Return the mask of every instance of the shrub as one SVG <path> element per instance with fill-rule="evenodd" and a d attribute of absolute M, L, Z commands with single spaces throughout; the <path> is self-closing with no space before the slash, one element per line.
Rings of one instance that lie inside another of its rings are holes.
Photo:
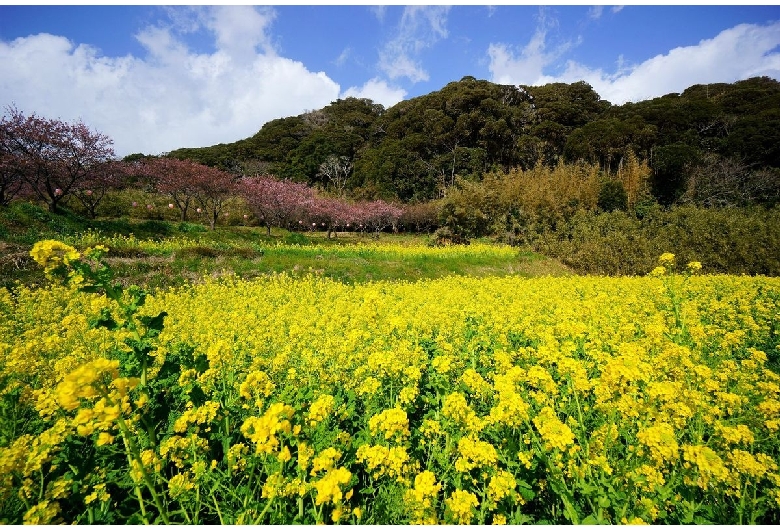
<path fill-rule="evenodd" d="M 628 206 L 628 196 L 624 187 L 620 181 L 608 180 L 603 183 L 600 188 L 597 205 L 602 210 L 608 212 L 616 210 L 626 210 Z"/>

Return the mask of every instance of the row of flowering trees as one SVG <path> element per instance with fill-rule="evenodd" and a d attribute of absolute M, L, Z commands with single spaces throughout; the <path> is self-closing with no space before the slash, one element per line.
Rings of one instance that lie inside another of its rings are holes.
<path fill-rule="evenodd" d="M 94 219 L 99 204 L 108 191 L 131 186 L 170 197 L 170 207 L 179 209 L 182 221 L 186 221 L 189 212 L 194 209 L 207 214 L 212 230 L 231 198 L 241 196 L 260 222 L 266 226 L 269 234 L 272 226 L 290 229 L 317 227 L 328 231 L 328 235 L 338 230 L 369 230 L 377 232 L 396 226 L 402 213 L 401 208 L 382 201 L 353 203 L 341 198 L 328 197 L 303 184 L 277 180 L 270 176 L 244 177 L 190 161 L 164 157 L 147 157 L 127 162 L 116 160 L 110 137 L 91 130 L 81 122 L 72 123 L 40 117 L 34 114 L 28 116 L 11 106 L 0 122 L 0 205 L 5 205 L 17 197 L 35 198 L 46 203 L 52 212 L 57 212 L 59 205 L 74 196 Z"/>
<path fill-rule="evenodd" d="M 323 195 L 313 188 L 301 183 L 279 180 L 271 176 L 242 177 L 187 160 L 168 158 L 150 158 L 125 168 L 126 173 L 146 182 L 146 187 L 168 196 L 181 213 L 181 220 L 186 222 L 188 213 L 197 204 L 198 211 L 207 213 L 212 230 L 231 197 L 241 197 L 257 220 L 265 226 L 269 235 L 272 227 L 300 230 L 315 227 L 328 231 L 328 236 L 340 230 L 366 230 L 378 233 L 390 227 L 396 228 L 403 211 L 400 207 L 380 200 L 355 202 Z"/>
<path fill-rule="evenodd" d="M 269 175 L 242 179 L 237 182 L 237 191 L 245 200 L 254 215 L 266 226 L 269 235 L 272 226 L 294 230 L 317 225 L 328 232 L 328 236 L 339 230 L 369 230 L 378 233 L 389 227 L 395 228 L 403 212 L 398 206 L 379 200 L 353 203 L 343 199 L 328 197 L 322 195 L 312 188 L 300 183 L 277 180 Z"/>

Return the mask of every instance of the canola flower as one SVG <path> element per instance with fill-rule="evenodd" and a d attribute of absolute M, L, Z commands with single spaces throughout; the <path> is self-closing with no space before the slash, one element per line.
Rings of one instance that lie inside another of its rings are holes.
<path fill-rule="evenodd" d="M 613 278 L 449 278 L 411 283 L 378 282 L 351 286 L 320 278 L 277 275 L 248 280 L 226 277 L 149 295 L 137 316 L 142 323 L 166 310 L 165 327 L 145 343 L 151 363 L 147 381 L 128 373 L 128 329 L 94 326 L 108 314 L 122 320 L 118 305 L 104 296 L 67 287 L 18 288 L 12 296 L 0 295 L 0 370 L 10 384 L 0 391 L 36 418 L 27 432 L 17 431 L 0 446 L 0 501 L 17 507 L 2 522 L 96 522 L 120 505 L 153 523 L 165 516 L 176 522 L 283 524 L 345 522 L 371 524 L 576 522 L 681 524 L 686 522 L 777 523 L 780 510 L 780 449 L 776 441 L 780 420 L 779 342 L 780 282 L 775 278 L 696 275 L 702 268 L 689 263 L 683 276 L 674 274 L 675 256 L 663 255 L 661 277 Z M 66 247 L 40 248 L 42 263 L 68 268 L 74 257 Z M 87 448 L 95 464 L 83 469 L 71 456 L 77 447 Z"/>

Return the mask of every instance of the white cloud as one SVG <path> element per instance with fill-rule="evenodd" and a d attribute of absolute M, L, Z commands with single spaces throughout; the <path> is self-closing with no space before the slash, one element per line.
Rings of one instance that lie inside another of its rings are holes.
<path fill-rule="evenodd" d="M 204 12 L 205 25 L 215 34 L 217 49 L 228 52 L 233 57 L 252 57 L 258 52 L 267 55 L 274 55 L 275 51 L 267 34 L 270 25 L 276 14 L 269 8 L 255 8 L 248 6 L 221 6 L 209 9 Z"/>
<path fill-rule="evenodd" d="M 510 46 L 499 43 L 490 43 L 488 50 L 490 61 L 489 67 L 494 82 L 502 84 L 517 84 L 536 85 L 544 76 L 544 69 L 552 64 L 565 54 L 571 47 L 571 43 L 564 42 L 550 49 L 547 43 L 547 35 L 548 29 L 555 25 L 555 20 L 547 20 L 542 9 L 539 16 L 539 22 L 533 35 L 524 48 L 516 55 Z"/>
<path fill-rule="evenodd" d="M 588 12 L 588 15 L 590 19 L 598 19 L 602 16 L 604 8 L 604 6 L 591 6 Z"/>
<path fill-rule="evenodd" d="M 136 36 L 149 54 L 145 57 L 105 57 L 92 47 L 72 43 L 63 37 L 45 34 L 33 35 L 8 42 L 0 41 L 0 101 L 12 104 L 26 113 L 72 121 L 80 118 L 91 127 L 114 138 L 116 153 L 121 156 L 134 152 L 159 153 L 182 147 L 206 146 L 252 136 L 268 120 L 302 113 L 306 109 L 323 107 L 338 98 L 340 86 L 323 73 L 311 72 L 301 63 L 276 55 L 267 34 L 274 12 L 244 6 L 237 8 L 209 8 L 200 13 L 200 21 L 213 37 L 216 49 L 213 53 L 199 54 L 192 51 L 167 27 L 148 27 Z"/>
<path fill-rule="evenodd" d="M 334 61 L 334 64 L 338 67 L 343 66 L 352 53 L 352 49 L 350 47 L 346 47 L 341 53 Z"/>
<path fill-rule="evenodd" d="M 422 51 L 448 36 L 446 25 L 448 12 L 450 8 L 446 6 L 421 6 L 415 5 L 405 7 L 399 26 L 397 35 L 384 46 L 380 53 L 379 68 L 391 79 L 405 77 L 414 82 L 427 81 L 429 77 L 428 73 L 420 64 L 417 58 Z"/>
<path fill-rule="evenodd" d="M 491 44 L 488 51 L 493 79 L 496 83 L 538 85 L 554 82 L 574 82 L 585 79 L 602 98 L 617 104 L 629 101 L 638 101 L 682 91 L 692 85 L 721 82 L 733 82 L 755 76 L 767 76 L 780 80 L 780 52 L 776 51 L 780 43 L 780 22 L 767 25 L 742 24 L 723 31 L 712 39 L 702 40 L 698 45 L 674 48 L 666 54 L 656 56 L 634 66 L 626 66 L 619 57 L 616 72 L 611 73 L 572 61 L 567 62 L 565 70 L 559 75 L 548 75 L 544 72 L 555 56 L 545 53 L 545 45 L 534 40 L 516 57 L 508 46 L 501 44 Z"/>
<path fill-rule="evenodd" d="M 368 7 L 376 18 L 381 22 L 383 22 L 387 11 L 387 6 L 383 5 L 376 5 Z"/>
<path fill-rule="evenodd" d="M 388 108 L 403 100 L 407 95 L 406 91 L 400 88 L 389 86 L 386 81 L 374 78 L 365 83 L 362 87 L 349 87 L 340 98 L 352 97 L 361 98 L 367 98 Z"/>

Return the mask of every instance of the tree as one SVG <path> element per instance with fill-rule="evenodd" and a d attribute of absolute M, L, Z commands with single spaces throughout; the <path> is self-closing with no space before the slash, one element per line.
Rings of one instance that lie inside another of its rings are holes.
<path fill-rule="evenodd" d="M 438 223 L 438 207 L 437 203 L 433 201 L 421 202 L 405 205 L 399 222 L 405 229 L 419 233 L 428 232 L 437 227 Z"/>
<path fill-rule="evenodd" d="M 215 230 L 216 222 L 224 207 L 228 200 L 237 189 L 235 181 L 232 175 L 219 169 L 205 166 L 202 166 L 193 173 L 191 183 L 195 190 L 195 199 L 202 209 L 209 214 L 209 222 L 211 230 Z"/>
<path fill-rule="evenodd" d="M 5 133 L 6 127 L 0 127 L 0 206 L 6 206 L 20 193 L 24 185 L 23 172 L 24 165 L 15 152 L 11 149 L 11 145 Z"/>
<path fill-rule="evenodd" d="M 688 202 L 707 207 L 744 206 L 757 203 L 771 206 L 780 202 L 780 170 L 775 168 L 753 169 L 745 162 L 737 159 L 723 157 L 713 153 L 707 153 L 703 158 L 701 165 L 692 170 L 689 176 L 686 190 L 680 200 Z"/>
<path fill-rule="evenodd" d="M 130 165 L 120 161 L 112 160 L 96 165 L 86 178 L 74 185 L 73 194 L 76 198 L 84 207 L 88 214 L 93 220 L 96 216 L 96 209 L 109 190 L 121 188 Z"/>
<path fill-rule="evenodd" d="M 375 237 L 378 238 L 381 231 L 390 226 L 395 228 L 403 211 L 399 207 L 381 200 L 375 200 L 375 201 L 359 203 L 359 213 L 362 224 L 375 231 Z"/>
<path fill-rule="evenodd" d="M 253 214 L 267 226 L 267 235 L 271 236 L 271 226 L 283 227 L 288 226 L 294 221 L 300 221 L 301 224 L 309 218 L 310 211 L 309 207 L 315 200 L 315 191 L 304 184 L 287 181 L 281 181 L 269 176 L 251 178 L 245 178 L 238 181 L 237 190 L 246 201 Z"/>
<path fill-rule="evenodd" d="M 324 162 L 320 164 L 318 175 L 323 176 L 330 182 L 339 197 L 343 197 L 346 184 L 352 170 L 352 164 L 349 158 L 344 156 L 329 155 Z"/>
<path fill-rule="evenodd" d="M 604 211 L 609 212 L 616 210 L 620 210 L 625 211 L 628 206 L 628 196 L 625 188 L 622 182 L 618 180 L 609 180 L 603 183 L 599 191 L 598 201 L 597 206 Z"/>
<path fill-rule="evenodd" d="M 157 192 L 167 194 L 181 213 L 181 222 L 186 221 L 188 212 L 200 191 L 196 183 L 198 175 L 207 167 L 189 160 L 181 160 L 173 158 L 162 157 L 147 159 L 139 164 L 138 168 L 143 175 L 150 179 Z"/>
<path fill-rule="evenodd" d="M 653 170 L 652 182 L 654 194 L 662 204 L 671 204 L 679 198 L 684 191 L 688 176 L 692 169 L 699 164 L 701 157 L 700 150 L 680 141 L 672 144 L 661 146 L 654 150 L 651 156 L 651 166 Z"/>
<path fill-rule="evenodd" d="M 17 172 L 39 199 L 46 202 L 51 212 L 57 212 L 59 203 L 68 197 L 74 189 L 96 175 L 101 170 L 102 164 L 114 159 L 113 142 L 108 136 L 91 130 L 82 122 L 68 123 L 63 121 L 43 118 L 34 114 L 26 116 L 14 107 L 9 107 L 0 124 L 4 164 L 12 164 L 14 168 L 11 173 Z"/>

